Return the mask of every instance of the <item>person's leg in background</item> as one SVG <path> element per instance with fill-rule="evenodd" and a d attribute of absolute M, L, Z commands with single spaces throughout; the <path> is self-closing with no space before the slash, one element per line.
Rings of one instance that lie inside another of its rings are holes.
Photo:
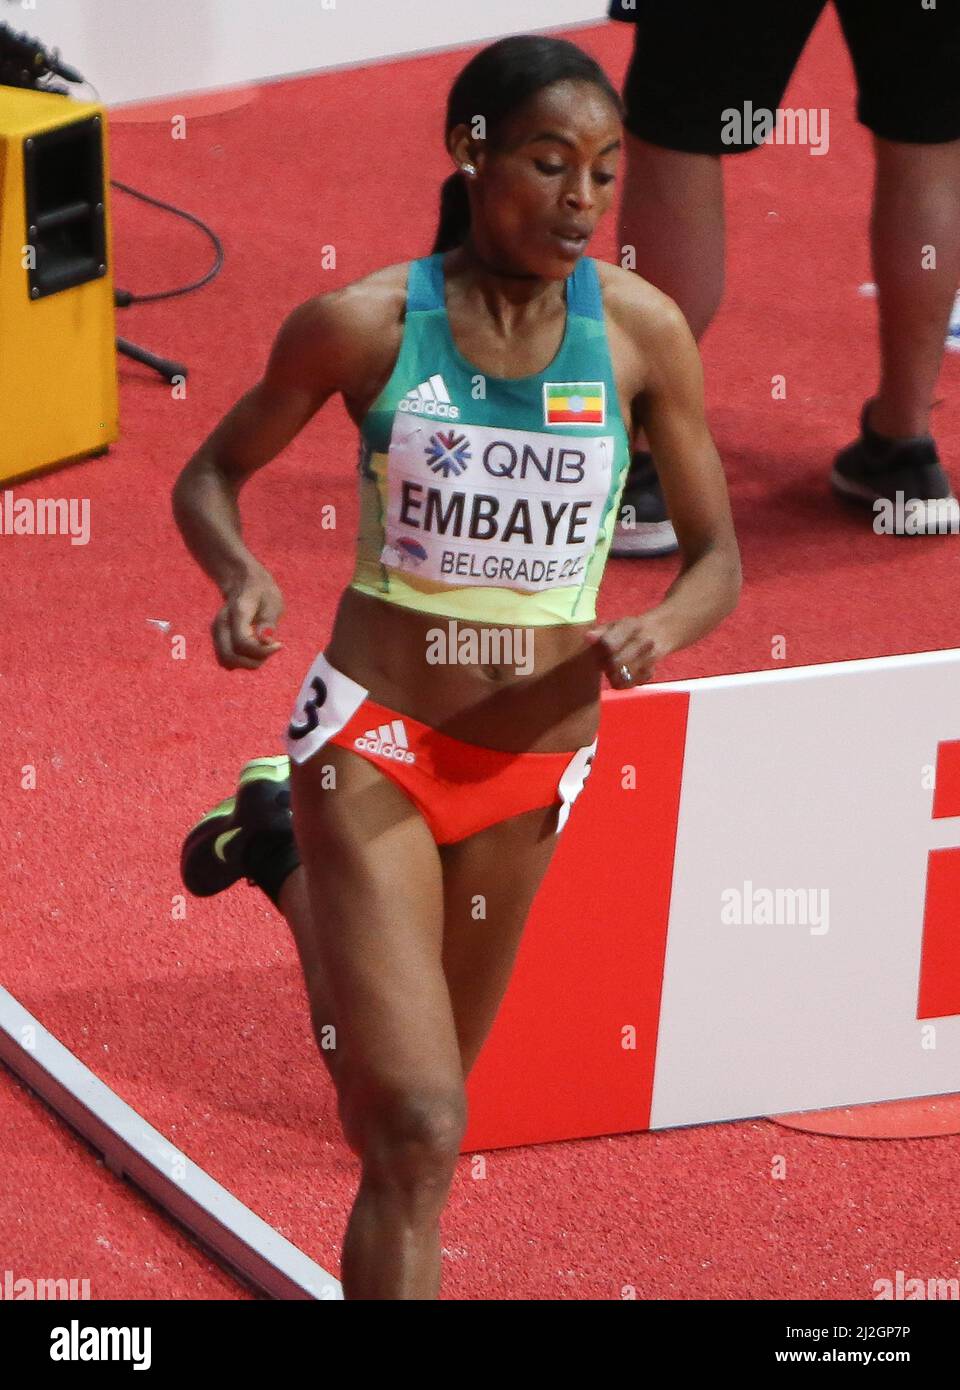
<path fill-rule="evenodd" d="M 757 109 L 776 109 L 803 48 L 826 0 L 795 0 L 787 7 L 764 0 L 733 0 L 722 6 L 707 0 L 636 0 L 635 6 L 612 0 L 609 17 L 633 20 L 633 53 L 624 82 L 625 156 L 618 226 L 618 253 L 633 252 L 632 269 L 676 301 L 699 341 L 720 305 L 724 284 L 725 227 L 722 155 L 754 149 L 752 139 L 727 144 L 723 139 L 725 110 L 742 111 L 747 100 Z M 615 556 L 657 556 L 678 549 L 651 457 L 638 440 L 610 553 Z"/>
<path fill-rule="evenodd" d="M 938 144 L 906 144 L 875 137 L 876 175 L 871 232 L 874 275 L 878 290 L 882 371 L 870 414 L 873 427 L 883 435 L 901 437 L 928 434 L 933 396 L 943 359 L 946 333 L 960 275 L 960 139 Z M 936 262 L 924 269 L 923 247 L 935 248 Z"/>
<path fill-rule="evenodd" d="M 635 271 L 677 302 L 698 341 L 715 314 L 723 294 L 725 226 L 722 164 L 719 156 L 675 151 L 641 139 L 624 129 L 624 174 L 618 226 L 618 251 L 633 247 Z M 637 435 L 610 552 L 613 558 L 651 558 L 676 552 L 678 544 L 658 480 L 654 461 L 641 430 Z"/>
<path fill-rule="evenodd" d="M 722 163 L 719 155 L 679 152 L 650 142 L 624 130 L 624 169 L 618 225 L 618 253 L 632 247 L 638 273 L 677 302 L 698 341 L 709 325 L 721 301 L 724 285 L 725 217 Z"/>
<path fill-rule="evenodd" d="M 860 439 L 839 455 L 832 480 L 840 490 L 869 504 L 899 488 L 934 530 L 960 512 L 938 458 L 930 427 L 930 415 L 960 270 L 960 11 L 956 5 L 875 7 L 866 0 L 837 0 L 837 8 L 856 71 L 859 91 L 857 118 L 872 131 L 876 164 L 871 229 L 872 264 L 878 295 L 881 372 L 876 392 L 863 406 Z"/>

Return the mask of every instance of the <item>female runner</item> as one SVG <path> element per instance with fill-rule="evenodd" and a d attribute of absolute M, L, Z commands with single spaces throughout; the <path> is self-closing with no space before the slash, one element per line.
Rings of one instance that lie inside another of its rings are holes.
<path fill-rule="evenodd" d="M 262 380 L 243 396 L 185 466 L 174 487 L 174 514 L 191 553 L 224 594 L 212 635 L 221 666 L 257 670 L 280 646 L 271 633 L 284 609 L 276 582 L 243 543 L 237 498 L 244 481 L 278 454 L 336 392 L 360 431 L 360 526 L 355 574 L 340 599 L 330 639 L 306 675 L 286 734 L 287 758 L 258 759 L 244 770 L 238 795 L 205 817 L 184 845 L 184 877 L 195 892 L 212 893 L 246 872 L 284 911 L 298 944 L 316 1039 L 335 1083 L 343 1132 L 362 1168 L 343 1247 L 341 1278 L 346 1299 L 436 1299 L 440 1283 L 439 1223 L 466 1127 L 465 1081 L 501 1004 L 527 915 L 596 748 L 602 674 L 619 690 L 650 680 L 658 660 L 709 633 L 736 605 L 742 579 L 723 470 L 705 421 L 701 365 L 693 337 L 675 304 L 631 272 L 583 254 L 612 200 L 621 136 L 620 98 L 595 60 L 566 40 L 521 34 L 488 45 L 463 68 L 449 93 L 445 144 L 457 168 L 443 186 L 440 224 L 432 256 L 388 267 L 297 307 L 281 327 Z M 681 570 L 660 603 L 644 614 L 597 626 L 594 607 L 635 435 L 642 427 L 652 448 L 682 553 Z"/>

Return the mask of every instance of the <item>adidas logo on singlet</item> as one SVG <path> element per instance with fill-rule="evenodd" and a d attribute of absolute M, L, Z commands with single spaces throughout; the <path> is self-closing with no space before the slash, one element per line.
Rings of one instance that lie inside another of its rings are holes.
<path fill-rule="evenodd" d="M 458 419 L 460 415 L 459 407 L 452 403 L 441 374 L 436 374 L 409 391 L 398 403 L 398 409 L 410 413 L 450 419 Z"/>
<path fill-rule="evenodd" d="M 357 748 L 401 762 L 411 764 L 416 761 L 415 754 L 409 750 L 405 729 L 402 720 L 394 720 L 387 724 L 382 724 L 376 729 L 369 729 L 362 735 L 355 738 L 354 743 Z"/>

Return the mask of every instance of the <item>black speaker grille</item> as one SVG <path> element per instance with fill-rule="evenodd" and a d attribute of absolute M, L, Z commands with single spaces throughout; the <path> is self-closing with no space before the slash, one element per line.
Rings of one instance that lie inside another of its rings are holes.
<path fill-rule="evenodd" d="M 80 285 L 106 274 L 105 204 L 103 182 L 102 129 L 99 116 L 95 116 L 27 138 L 24 142 L 26 244 L 33 248 L 35 264 L 27 270 L 29 297 L 34 300 Z"/>

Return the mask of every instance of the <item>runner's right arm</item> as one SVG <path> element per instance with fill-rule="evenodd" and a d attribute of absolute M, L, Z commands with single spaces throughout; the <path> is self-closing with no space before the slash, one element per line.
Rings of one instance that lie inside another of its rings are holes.
<path fill-rule="evenodd" d="M 283 598 L 271 575 L 244 544 L 237 497 L 248 478 L 276 457 L 301 431 L 329 397 L 353 380 L 357 365 L 356 296 L 342 290 L 307 301 L 289 314 L 277 335 L 262 380 L 245 393 L 191 457 L 176 480 L 172 494 L 173 514 L 188 549 L 226 599 L 211 628 L 219 664 L 256 670 L 281 644 L 257 637 L 258 626 L 274 626 L 283 612 Z"/>

